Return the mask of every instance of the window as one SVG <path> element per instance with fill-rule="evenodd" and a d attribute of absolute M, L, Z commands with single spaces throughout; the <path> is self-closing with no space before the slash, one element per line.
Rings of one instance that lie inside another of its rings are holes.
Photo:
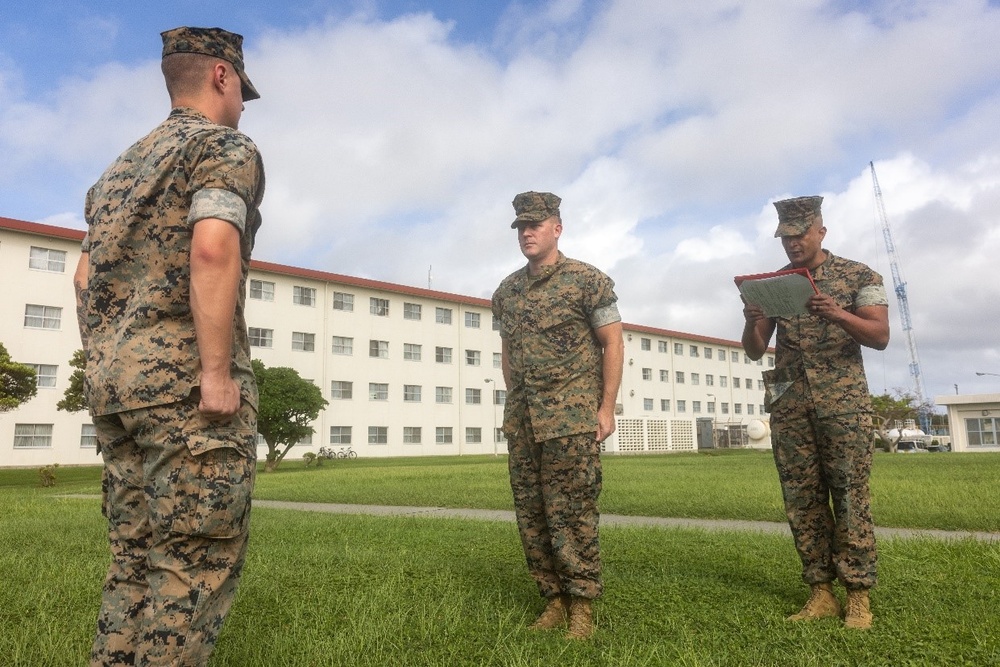
<path fill-rule="evenodd" d="M 667 370 L 660 370 L 659 373 L 659 377 L 661 382 L 669 382 L 669 371 Z"/>
<path fill-rule="evenodd" d="M 315 306 L 316 302 L 316 290 L 317 289 L 299 286 L 293 286 L 293 303 L 295 304 L 309 306 Z"/>
<path fill-rule="evenodd" d="M 677 413 L 686 413 L 686 400 L 676 400 Z"/>
<path fill-rule="evenodd" d="M 481 390 L 473 388 L 466 388 L 465 393 L 465 400 L 466 404 L 475 405 L 481 404 Z"/>
<path fill-rule="evenodd" d="M 292 332 L 292 350 L 295 350 L 311 352 L 315 350 L 315 334 L 311 333 L 297 332 Z"/>
<path fill-rule="evenodd" d="M 422 346 L 419 344 L 404 343 L 404 360 L 416 361 L 420 361 L 422 357 Z"/>
<path fill-rule="evenodd" d="M 496 331 L 500 331 L 501 327 L 501 321 L 494 317 L 491 317 L 492 325 L 492 330 Z"/>
<path fill-rule="evenodd" d="M 699 350 L 698 346 L 694 345 L 690 345 L 689 348 L 689 356 L 691 357 L 695 357 L 695 358 L 699 357 Z"/>
<path fill-rule="evenodd" d="M 266 281 L 250 279 L 249 298 L 258 300 L 269 301 L 274 301 L 275 289 L 275 283 Z"/>
<path fill-rule="evenodd" d="M 706 386 L 714 386 L 714 375 L 710 374 L 706 374 L 705 378 L 705 382 Z"/>
<path fill-rule="evenodd" d="M 763 359 L 757 359 L 756 361 L 756 365 L 761 366 L 763 365 Z"/>
<path fill-rule="evenodd" d="M 728 376 L 719 376 L 720 386 L 724 388 L 728 386 Z"/>
<path fill-rule="evenodd" d="M 767 362 L 768 366 L 773 368 L 774 366 L 774 357 L 772 356 L 768 356 L 767 358 Z"/>
<path fill-rule="evenodd" d="M 494 442 L 501 443 L 506 443 L 506 437 L 504 433 L 502 428 L 498 427 L 494 429 Z"/>
<path fill-rule="evenodd" d="M 675 371 L 675 379 L 676 383 L 681 384 L 685 383 L 685 373 L 682 371 Z"/>
<path fill-rule="evenodd" d="M 700 385 L 700 374 L 698 373 L 691 373 L 690 377 L 692 386 L 693 385 Z"/>
<path fill-rule="evenodd" d="M 404 319 L 420 321 L 422 317 L 422 306 L 418 304 L 404 302 L 403 311 Z"/>
<path fill-rule="evenodd" d="M 707 412 L 710 414 L 714 414 L 716 411 L 716 403 L 713 401 L 711 401 L 706 404 L 707 408 Z"/>
<path fill-rule="evenodd" d="M 353 338 L 349 337 L 333 336 L 332 339 L 332 354 L 347 355 L 349 356 L 353 354 Z"/>
<path fill-rule="evenodd" d="M 465 354 L 466 358 L 466 365 L 475 366 L 480 366 L 480 359 L 481 355 L 479 350 L 466 350 Z"/>
<path fill-rule="evenodd" d="M 506 390 L 500 390 L 498 389 L 493 391 L 493 401 L 495 405 L 505 405 L 506 399 Z"/>
<path fill-rule="evenodd" d="M 438 363 L 443 363 L 448 364 L 452 363 L 452 348 L 448 347 L 435 347 L 435 361 Z"/>
<path fill-rule="evenodd" d="M 739 361 L 739 353 L 735 351 L 731 351 L 731 362 L 734 363 L 738 363 Z"/>
<path fill-rule="evenodd" d="M 452 435 L 452 427 L 436 427 L 435 432 L 435 440 L 437 444 L 449 444 L 453 442 Z"/>
<path fill-rule="evenodd" d="M 652 368 L 642 368 L 642 379 L 646 381 L 652 381 Z"/>
<path fill-rule="evenodd" d="M 683 355 L 683 344 L 681 343 L 674 343 L 674 354 L 677 355 Z"/>
<path fill-rule="evenodd" d="M 452 404 L 452 387 L 440 386 L 435 387 L 435 402 L 441 404 Z"/>
<path fill-rule="evenodd" d="M 481 428 L 477 427 L 466 427 L 466 443 L 477 444 L 482 442 Z"/>
<path fill-rule="evenodd" d="M 449 308 L 435 307 L 435 320 L 437 323 L 450 325 L 452 322 L 452 309 Z"/>
<path fill-rule="evenodd" d="M 15 424 L 13 448 L 49 448 L 52 444 L 53 424 Z"/>
<path fill-rule="evenodd" d="M 718 359 L 721 361 L 725 362 L 726 357 L 725 354 L 725 350 L 722 349 L 718 349 Z"/>
<path fill-rule="evenodd" d="M 738 377 L 733 377 L 733 388 L 737 389 L 741 388 L 741 379 Z"/>
<path fill-rule="evenodd" d="M 726 402 L 722 402 L 721 405 L 721 413 L 724 414 L 729 414 L 729 404 Z"/>
<path fill-rule="evenodd" d="M 369 383 L 369 399 L 375 401 L 384 401 L 388 400 L 388 383 Z"/>
<path fill-rule="evenodd" d="M 353 383 L 350 381 L 337 381 L 335 380 L 331 382 L 331 398 L 337 400 L 348 400 L 353 398 Z"/>
<path fill-rule="evenodd" d="M 692 401 L 692 412 L 696 414 L 700 414 L 701 412 L 701 401 Z"/>
<path fill-rule="evenodd" d="M 273 347 L 273 330 L 271 329 L 249 327 L 248 331 L 249 337 L 249 342 L 252 347 L 269 348 Z"/>
<path fill-rule="evenodd" d="M 370 314 L 383 317 L 388 317 L 389 313 L 389 300 L 374 297 L 370 297 Z"/>
<path fill-rule="evenodd" d="M 502 368 L 502 353 L 493 353 L 493 367 L 497 369 Z"/>
<path fill-rule="evenodd" d="M 55 388 L 57 380 L 57 365 L 35 364 L 26 364 L 35 369 L 36 375 L 36 387 L 43 388 Z"/>
<path fill-rule="evenodd" d="M 709 360 L 713 358 L 713 349 L 709 347 L 705 347 L 704 350 L 704 358 Z"/>
<path fill-rule="evenodd" d="M 658 341 L 658 351 L 661 353 L 667 353 L 668 351 L 668 345 L 666 341 Z"/>
<path fill-rule="evenodd" d="M 333 296 L 333 309 L 342 311 L 353 312 L 354 308 L 354 295 L 352 294 L 334 291 Z"/>
<path fill-rule="evenodd" d="M 421 385 L 404 385 L 404 402 L 421 402 Z"/>
<path fill-rule="evenodd" d="M 352 430 L 352 426 L 330 426 L 330 444 L 339 445 L 351 444 L 352 440 L 351 436 Z"/>
<path fill-rule="evenodd" d="M 370 340 L 369 356 L 373 358 L 380 358 L 387 359 L 389 356 L 388 341 Z"/>
<path fill-rule="evenodd" d="M 749 415 L 753 415 L 754 413 L 754 405 L 752 404 L 747 404 L 747 414 Z"/>
<path fill-rule="evenodd" d="M 30 246 L 29 268 L 39 270 L 64 273 L 66 262 L 66 252 L 58 250 L 32 246 Z"/>
<path fill-rule="evenodd" d="M 403 444 L 421 444 L 421 427 L 403 427 Z"/>
<path fill-rule="evenodd" d="M 643 409 L 646 411 L 653 411 L 653 398 L 643 398 Z"/>
<path fill-rule="evenodd" d="M 27 304 L 25 308 L 24 327 L 29 328 L 56 329 L 60 329 L 61 323 L 61 314 L 62 308 L 42 305 Z"/>
<path fill-rule="evenodd" d="M 304 436 L 299 440 L 298 440 L 296 444 L 311 445 L 313 440 L 313 434 L 311 433 Z"/>
<path fill-rule="evenodd" d="M 998 444 L 998 434 L 1000 434 L 1000 418 L 990 417 L 985 417 L 981 418 L 966 418 L 965 422 L 969 446 L 994 446 Z"/>
<path fill-rule="evenodd" d="M 745 381 L 744 387 L 749 390 L 753 388 L 753 382 L 751 378 L 746 378 Z"/>
<path fill-rule="evenodd" d="M 660 407 L 661 411 L 666 412 L 670 412 L 670 403 L 671 403 L 670 399 L 661 399 L 660 403 Z"/>
<path fill-rule="evenodd" d="M 742 404 L 738 403 L 734 403 L 733 406 L 734 410 L 734 414 L 738 414 L 736 415 L 742 414 Z"/>
<path fill-rule="evenodd" d="M 465 324 L 466 328 L 480 328 L 480 314 L 472 312 L 465 312 Z"/>
<path fill-rule="evenodd" d="M 368 426 L 368 444 L 378 445 L 379 444 L 387 444 L 387 427 L 383 426 Z"/>
<path fill-rule="evenodd" d="M 81 430 L 80 447 L 85 448 L 92 449 L 96 448 L 97 444 L 96 427 L 92 424 L 83 424 Z"/>
<path fill-rule="evenodd" d="M 643 351 L 651 351 L 651 339 L 647 338 L 640 338 L 640 349 Z"/>
<path fill-rule="evenodd" d="M 748 355 L 744 353 L 743 357 L 744 359 L 744 363 L 747 364 L 751 364 L 751 360 L 752 361 Z"/>

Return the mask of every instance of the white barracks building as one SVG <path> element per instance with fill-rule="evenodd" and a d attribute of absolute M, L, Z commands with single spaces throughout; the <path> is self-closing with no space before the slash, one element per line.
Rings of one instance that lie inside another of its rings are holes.
<path fill-rule="evenodd" d="M 287 366 L 321 387 L 329 403 L 316 422 L 312 440 L 294 446 L 287 457 L 297 458 L 324 445 L 337 450 L 350 446 L 360 457 L 486 454 L 507 452 L 500 426 L 505 395 L 500 364 L 500 342 L 488 300 L 254 260 L 251 267 L 246 313 L 253 356 L 268 366 Z M 97 464 L 93 427 L 86 412 L 70 413 L 56 410 L 73 370 L 68 364 L 79 343 L 71 276 L 80 254 L 81 231 L 0 217 L 0 339 L 14 360 L 34 367 L 38 375 L 38 395 L 15 410 L 0 413 L 0 466 Z M 680 451 L 714 447 L 770 447 L 769 430 L 763 408 L 762 370 L 774 364 L 773 351 L 756 363 L 745 356 L 739 342 L 625 323 L 625 368 L 619 397 L 617 433 L 603 444 L 606 451 L 625 453 Z"/>

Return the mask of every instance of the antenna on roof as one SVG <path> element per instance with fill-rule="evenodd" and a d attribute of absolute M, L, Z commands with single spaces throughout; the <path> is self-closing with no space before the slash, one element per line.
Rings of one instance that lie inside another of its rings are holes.
<path fill-rule="evenodd" d="M 428 271 L 427 284 L 428 289 L 432 289 L 432 265 L 429 265 Z"/>

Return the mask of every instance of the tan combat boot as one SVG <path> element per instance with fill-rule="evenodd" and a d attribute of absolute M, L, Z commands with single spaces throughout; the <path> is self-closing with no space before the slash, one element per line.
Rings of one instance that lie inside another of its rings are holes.
<path fill-rule="evenodd" d="M 565 639 L 578 640 L 585 640 L 590 638 L 594 631 L 592 603 L 591 599 L 580 597 L 573 597 L 569 609 L 568 631 L 565 635 Z"/>
<path fill-rule="evenodd" d="M 832 583 L 815 584 L 811 585 L 811 595 L 801 610 L 797 613 L 787 617 L 787 621 L 815 620 L 830 617 L 839 617 L 841 613 L 841 606 L 833 591 Z"/>
<path fill-rule="evenodd" d="M 865 589 L 848 590 L 847 595 L 847 606 L 844 624 L 845 628 L 865 630 L 871 628 L 873 618 L 870 608 L 869 590 Z"/>
<path fill-rule="evenodd" d="M 569 596 L 559 595 L 548 599 L 546 606 L 535 622 L 530 625 L 528 629 L 535 630 L 546 630 L 566 626 L 569 609 Z"/>

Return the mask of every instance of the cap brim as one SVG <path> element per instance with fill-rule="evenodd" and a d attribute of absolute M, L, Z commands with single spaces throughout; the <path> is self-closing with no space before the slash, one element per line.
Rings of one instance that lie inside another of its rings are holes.
<path fill-rule="evenodd" d="M 243 70 L 237 72 L 241 82 L 241 88 L 242 98 L 243 102 L 259 99 L 260 95 Z"/>

